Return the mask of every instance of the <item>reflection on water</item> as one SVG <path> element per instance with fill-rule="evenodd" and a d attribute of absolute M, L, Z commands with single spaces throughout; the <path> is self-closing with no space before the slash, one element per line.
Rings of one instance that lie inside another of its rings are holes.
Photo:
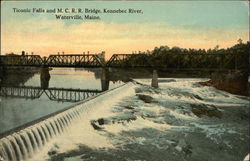
<path fill-rule="evenodd" d="M 38 119 L 47 115 L 64 109 L 78 102 L 96 95 L 104 91 L 118 86 L 122 84 L 121 82 L 110 82 L 107 70 L 99 69 L 99 74 L 97 79 L 96 74 L 83 69 L 61 68 L 56 68 L 52 70 L 48 68 L 42 68 L 37 71 L 23 74 L 21 73 L 13 73 L 1 78 L 0 87 L 0 130 L 0 134 L 27 123 Z"/>
<path fill-rule="evenodd" d="M 34 99 L 38 99 L 40 98 L 42 94 L 44 94 L 52 101 L 71 102 L 78 102 L 86 99 L 93 96 L 98 95 L 96 94 L 103 92 L 100 90 L 91 90 L 85 89 L 87 90 L 81 89 L 74 89 L 54 88 L 44 88 L 28 86 L 14 87 L 10 87 L 2 86 L 0 92 L 0 96 L 6 97 L 17 98 Z"/>
<path fill-rule="evenodd" d="M 41 68 L 40 75 L 40 80 L 41 88 L 43 89 L 47 89 L 49 86 L 49 81 L 51 77 L 49 72 L 49 68 Z"/>

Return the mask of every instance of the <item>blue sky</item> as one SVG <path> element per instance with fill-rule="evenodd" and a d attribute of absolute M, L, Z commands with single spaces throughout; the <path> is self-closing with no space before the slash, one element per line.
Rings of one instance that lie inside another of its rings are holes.
<path fill-rule="evenodd" d="M 172 25 L 178 25 L 188 27 L 217 28 L 245 29 L 248 28 L 248 23 L 249 19 L 248 14 L 249 8 L 246 1 L 160 1 L 156 2 L 138 1 L 132 2 L 134 1 L 125 2 L 127 1 L 105 1 L 91 2 L 71 1 L 73 2 L 65 1 L 59 2 L 53 1 L 43 2 L 26 1 L 24 2 L 6 2 L 2 8 L 2 22 L 4 23 L 11 19 L 20 20 L 31 18 L 34 16 L 41 16 L 41 14 L 17 14 L 13 13 L 13 8 L 40 8 L 38 7 L 47 8 L 79 8 L 77 7 L 84 8 L 97 8 L 101 9 L 104 8 L 115 9 L 119 8 L 124 9 L 129 8 L 142 9 L 145 13 L 142 15 L 123 15 L 113 14 L 105 15 L 103 19 L 104 22 L 111 22 L 122 23 L 133 22 L 137 23 L 158 22 L 166 22 Z M 43 16 L 49 19 L 53 19 L 55 15 L 49 14 L 43 14 Z M 69 24 L 76 23 L 79 21 L 73 21 Z"/>

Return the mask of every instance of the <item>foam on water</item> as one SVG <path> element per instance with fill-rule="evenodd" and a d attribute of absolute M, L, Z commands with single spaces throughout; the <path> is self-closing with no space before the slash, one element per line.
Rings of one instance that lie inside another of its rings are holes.
<path fill-rule="evenodd" d="M 226 110 L 227 107 L 239 107 L 244 108 L 249 102 L 245 97 L 241 97 L 209 87 L 199 85 L 198 82 L 205 81 L 208 79 L 171 79 L 171 81 L 162 81 L 159 85 L 160 89 L 153 89 L 148 86 L 135 85 L 131 84 L 121 89 L 98 98 L 91 103 L 87 104 L 82 116 L 79 122 L 74 124 L 70 129 L 70 133 L 57 140 L 58 152 L 67 152 L 72 149 L 77 149 L 77 145 L 82 144 L 93 149 L 106 148 L 107 150 L 116 150 L 120 152 L 125 151 L 127 144 L 132 152 L 137 150 L 137 146 L 133 149 L 130 144 L 134 145 L 147 146 L 149 150 L 152 146 L 160 151 L 173 148 L 174 153 L 184 154 L 183 149 L 187 148 L 186 145 L 189 140 L 183 142 L 178 140 L 185 139 L 190 134 L 191 139 L 193 133 L 198 135 L 198 139 L 203 134 L 210 140 L 218 145 L 222 138 L 229 135 L 238 135 L 245 136 L 239 132 L 238 126 L 232 128 L 234 121 L 228 123 L 224 119 L 215 118 L 211 119 L 206 116 L 201 118 L 195 115 L 192 111 L 192 105 L 204 105 L 204 107 L 212 109 L 216 107 L 220 111 Z M 140 87 L 139 94 L 146 94 L 153 98 L 152 103 L 146 103 L 136 96 L 136 89 Z M 90 123 L 91 120 L 97 120 L 103 118 L 105 123 L 99 127 L 103 130 L 94 130 Z M 225 146 L 232 149 L 233 142 L 225 140 Z M 138 81 L 150 85 L 151 80 L 137 80 Z M 71 158 L 73 160 L 79 158 L 79 156 Z M 192 140 L 196 141 L 196 135 Z M 65 143 L 59 143 L 61 139 Z M 196 150 L 195 154 L 199 152 Z M 151 132 L 153 132 L 151 137 Z"/>
<path fill-rule="evenodd" d="M 80 144 L 85 145 L 92 148 L 114 148 L 107 137 L 104 136 L 94 130 L 90 123 L 91 120 L 101 117 L 110 117 L 114 115 L 111 111 L 111 108 L 124 97 L 130 95 L 134 93 L 134 87 L 133 83 L 128 83 L 128 84 L 99 96 L 87 102 L 82 105 L 77 105 L 82 109 L 78 120 L 73 123 L 64 134 L 58 137 L 52 141 L 47 145 L 38 153 L 34 157 L 30 159 L 30 161 L 34 160 L 38 161 L 41 160 L 41 161 L 49 158 L 48 151 L 52 151 L 54 150 L 58 153 L 60 153 L 72 150 L 77 149 Z"/>
<path fill-rule="evenodd" d="M 137 130 L 145 128 L 153 128 L 162 131 L 164 131 L 169 129 L 174 126 L 171 126 L 167 124 L 159 124 L 152 121 L 143 119 L 139 117 L 136 120 L 130 123 L 123 125 L 125 124 L 114 124 L 106 125 L 104 129 L 110 133 L 114 134 L 118 134 L 124 131 L 130 131 Z"/>
<path fill-rule="evenodd" d="M 241 107 L 243 110 L 249 102 L 245 97 L 241 97 L 209 87 L 199 85 L 198 83 L 207 79 L 171 79 L 171 81 L 161 81 L 159 89 L 154 89 L 148 86 L 137 85 L 130 83 L 101 95 L 95 98 L 75 107 L 73 111 L 60 114 L 49 121 L 45 121 L 34 129 L 25 129 L 26 132 L 14 137 L 18 138 L 11 143 L 5 142 L 6 149 L 19 146 L 27 146 L 26 152 L 16 148 L 15 151 L 10 151 L 7 153 L 16 153 L 17 157 L 21 158 L 23 153 L 27 154 L 34 153 L 33 158 L 28 160 L 42 161 L 50 158 L 49 153 L 54 152 L 58 154 L 67 152 L 79 149 L 79 145 L 87 146 L 91 149 L 101 149 L 122 151 L 125 146 L 130 144 L 144 146 L 156 148 L 154 152 L 168 149 L 172 147 L 173 152 L 182 155 L 188 141 L 179 141 L 186 138 L 190 133 L 191 139 L 196 140 L 196 136 L 192 137 L 193 134 L 197 134 L 197 139 L 204 134 L 204 136 L 217 144 L 219 144 L 221 138 L 230 135 L 237 135 L 244 137 L 239 126 L 232 125 L 235 123 L 242 123 L 233 118 L 229 124 L 227 120 L 229 116 L 220 119 L 216 118 L 211 119 L 206 116 L 201 118 L 195 115 L 192 111 L 191 105 L 203 105 L 207 108 L 217 108 L 222 111 L 230 107 Z M 154 100 L 150 103 L 146 103 L 135 95 L 137 87 L 141 89 L 139 93 L 149 95 Z M 26 145 L 27 143 L 18 142 L 19 135 L 24 142 L 27 139 L 36 141 L 36 143 Z M 86 155 L 81 153 L 81 155 L 65 159 L 68 160 L 76 160 Z M 91 124 L 93 120 L 100 128 L 100 130 L 95 130 Z M 232 149 L 233 142 L 226 140 L 225 145 Z M 104 124 L 97 124 L 97 119 L 104 119 Z M 137 80 L 143 83 L 150 84 L 150 80 Z M 194 155 L 200 151 L 194 148 Z M 135 149 L 128 149 L 132 151 L 137 150 L 135 145 Z M 43 145 L 42 149 L 38 147 Z"/>
<path fill-rule="evenodd" d="M 163 95 L 154 94 L 155 97 L 164 100 L 177 102 L 176 99 L 178 99 L 178 103 L 183 102 L 194 102 L 207 103 L 211 103 L 217 105 L 230 105 L 234 104 L 237 105 L 248 104 L 249 102 L 249 98 L 243 96 L 239 97 L 238 95 L 231 94 L 227 92 L 219 90 L 215 88 L 206 86 L 199 85 L 198 82 L 201 82 L 209 80 L 207 79 L 196 78 L 190 79 L 186 79 L 179 78 L 177 79 L 169 79 L 170 80 L 175 80 L 173 81 L 160 83 L 159 86 Z M 138 79 L 137 81 L 150 85 L 150 80 L 148 79 Z"/>

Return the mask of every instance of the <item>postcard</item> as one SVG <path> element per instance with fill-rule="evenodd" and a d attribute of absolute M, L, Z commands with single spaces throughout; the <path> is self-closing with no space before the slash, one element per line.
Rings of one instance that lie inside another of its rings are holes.
<path fill-rule="evenodd" d="M 245 0 L 239 1 L 174 1 L 170 0 L 156 1 L 51 1 L 16 1 L 2 0 L 1 5 L 0 90 L 0 161 L 146 161 L 248 161 L 250 156 L 249 149 L 250 111 L 249 106 L 250 80 L 249 1 Z"/>

